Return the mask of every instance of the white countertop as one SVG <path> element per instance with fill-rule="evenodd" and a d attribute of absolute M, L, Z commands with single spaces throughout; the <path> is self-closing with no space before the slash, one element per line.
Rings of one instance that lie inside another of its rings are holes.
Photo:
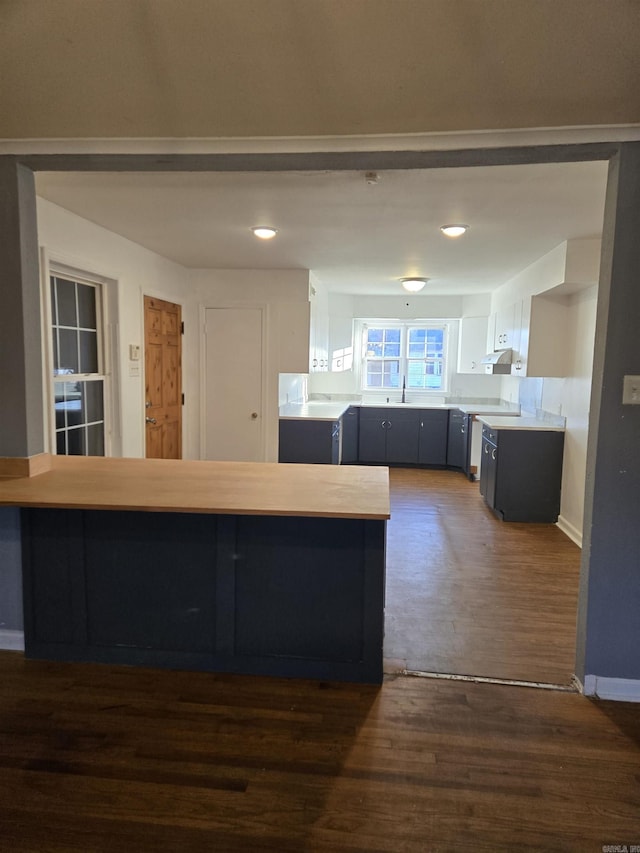
<path fill-rule="evenodd" d="M 351 405 L 366 408 L 406 408 L 426 410 L 432 409 L 445 410 L 458 409 L 467 414 L 504 415 L 516 418 L 519 414 L 519 407 L 515 405 L 504 404 L 454 403 L 430 403 L 426 401 L 412 401 L 403 403 L 396 401 L 387 401 L 312 400 L 305 402 L 288 403 L 279 407 L 279 417 L 285 419 L 312 419 L 333 421 L 339 419 Z"/>
<path fill-rule="evenodd" d="M 557 425 L 535 417 L 481 416 L 476 419 L 491 429 L 502 430 L 509 429 L 558 431 L 565 432 L 565 425 Z"/>
<path fill-rule="evenodd" d="M 314 400 L 304 403 L 289 403 L 279 407 L 279 417 L 285 419 L 309 419 L 333 421 L 338 420 L 350 405 L 349 401 L 329 401 Z"/>
<path fill-rule="evenodd" d="M 504 417 L 505 416 L 511 416 L 511 418 L 519 418 L 521 408 L 517 405 L 483 404 L 457 404 L 450 407 L 455 408 L 467 414 L 483 415 L 487 416 L 492 415 Z"/>

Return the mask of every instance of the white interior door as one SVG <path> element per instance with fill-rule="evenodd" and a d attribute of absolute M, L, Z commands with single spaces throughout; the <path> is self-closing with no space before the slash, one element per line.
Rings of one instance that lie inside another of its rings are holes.
<path fill-rule="evenodd" d="M 204 458 L 210 460 L 245 461 L 264 461 L 262 396 L 263 376 L 262 333 L 262 308 L 207 308 L 205 312 L 205 347 Z"/>

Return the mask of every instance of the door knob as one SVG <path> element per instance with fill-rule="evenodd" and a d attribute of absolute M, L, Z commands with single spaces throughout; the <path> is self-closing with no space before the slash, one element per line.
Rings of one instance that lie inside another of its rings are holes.
<path fill-rule="evenodd" d="M 257 419 L 258 417 L 258 413 L 256 412 L 252 412 L 251 414 L 251 418 L 253 419 Z"/>
<path fill-rule="evenodd" d="M 156 418 L 150 417 L 146 417 L 145 420 L 146 423 L 151 424 L 156 424 L 157 422 Z"/>

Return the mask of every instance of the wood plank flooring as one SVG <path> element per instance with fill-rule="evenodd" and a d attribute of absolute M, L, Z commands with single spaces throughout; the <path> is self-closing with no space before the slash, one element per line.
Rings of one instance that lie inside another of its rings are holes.
<path fill-rule="evenodd" d="M 604 844 L 640 844 L 640 715 L 638 706 L 591 702 L 578 694 L 481 684 L 390 677 L 381 687 L 30 661 L 17 652 L 0 652 L 0 850 L 15 853 L 94 853 L 98 851 L 209 853 L 213 851 L 462 851 L 600 851 Z"/>
<path fill-rule="evenodd" d="M 580 549 L 554 525 L 499 522 L 488 509 L 479 494 L 479 486 L 448 470 L 390 469 L 392 516 L 388 525 L 385 636 L 386 670 L 408 669 L 568 684 L 574 671 Z"/>

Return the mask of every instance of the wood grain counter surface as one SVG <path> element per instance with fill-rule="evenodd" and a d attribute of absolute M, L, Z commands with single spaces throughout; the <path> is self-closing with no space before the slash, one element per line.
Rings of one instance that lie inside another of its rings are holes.
<path fill-rule="evenodd" d="M 0 480 L 0 505 L 8 506 L 164 512 L 372 519 L 387 519 L 390 515 L 388 469 L 381 467 L 263 463 L 53 456 L 50 470 L 36 476 Z"/>

